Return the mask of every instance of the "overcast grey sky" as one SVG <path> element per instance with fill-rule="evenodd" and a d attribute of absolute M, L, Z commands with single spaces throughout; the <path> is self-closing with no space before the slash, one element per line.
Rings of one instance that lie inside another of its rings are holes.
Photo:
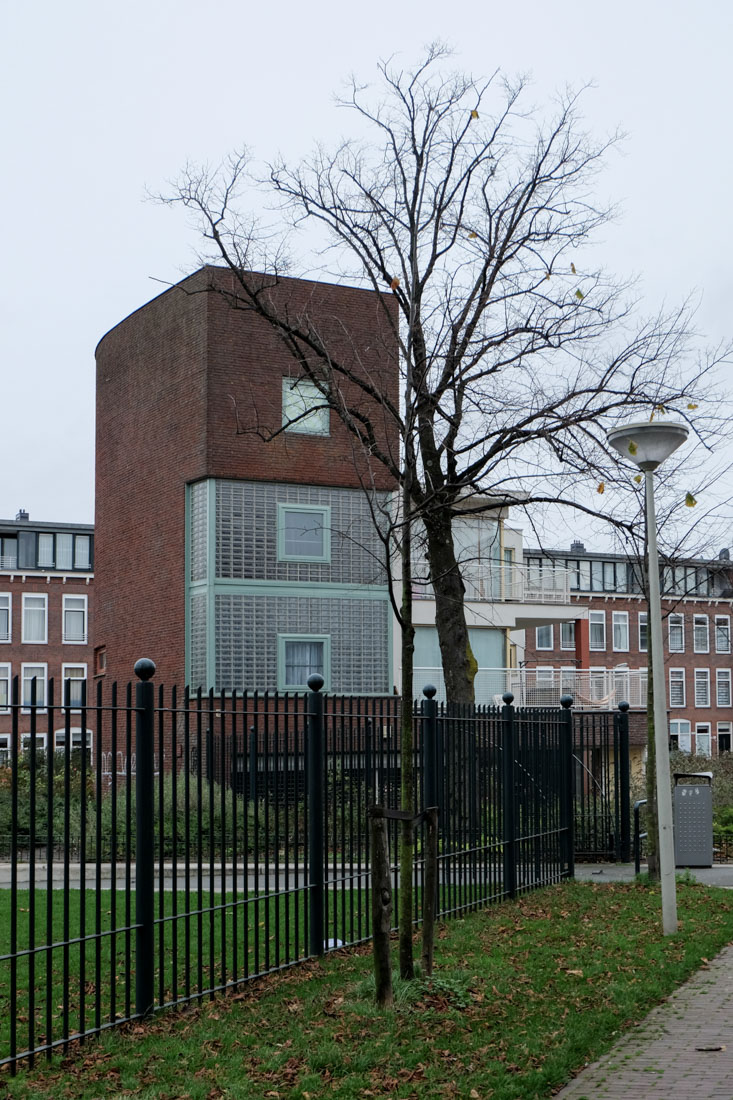
<path fill-rule="evenodd" d="M 733 7 L 729 0 L 692 4 L 678 0 L 618 0 L 614 5 L 472 2 L 372 3 L 352 6 L 330 0 L 263 5 L 234 0 L 127 0 L 113 5 L 100 0 L 0 0 L 0 78 L 3 88 L 2 151 L 3 252 L 0 333 L 3 414 L 0 429 L 0 517 L 10 518 L 23 506 L 37 520 L 92 521 L 94 509 L 94 347 L 105 332 L 162 289 L 155 279 L 174 281 L 193 267 L 197 242 L 180 215 L 144 201 L 145 188 L 161 190 L 187 160 L 216 162 L 244 142 L 265 160 L 280 151 L 292 160 L 319 141 L 341 137 L 345 117 L 333 105 L 333 95 L 349 72 L 372 80 L 377 59 L 398 53 L 411 63 L 426 42 L 439 38 L 454 46 L 456 66 L 480 75 L 496 70 L 533 75 L 533 100 L 540 104 L 558 87 L 595 82 L 584 104 L 589 129 L 600 137 L 620 125 L 629 136 L 601 181 L 600 196 L 620 201 L 623 218 L 606 232 L 604 262 L 621 274 L 637 273 L 648 309 L 678 301 L 693 290 L 700 295 L 699 326 L 712 341 L 733 337 L 733 230 L 730 209 Z"/>

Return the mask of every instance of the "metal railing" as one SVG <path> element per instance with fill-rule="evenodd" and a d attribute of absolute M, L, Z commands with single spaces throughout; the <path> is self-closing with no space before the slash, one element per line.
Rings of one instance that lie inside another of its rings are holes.
<path fill-rule="evenodd" d="M 559 568 L 539 571 L 521 564 L 503 565 L 496 563 L 482 564 L 466 564 L 461 567 L 466 601 L 485 602 L 500 602 L 505 601 L 562 605 L 570 605 L 570 570 Z M 414 564 L 414 576 L 420 579 L 413 582 L 413 597 L 417 599 L 434 599 L 433 590 L 429 579 L 429 570 L 424 562 Z"/>
<path fill-rule="evenodd" d="M 500 705 L 503 693 L 511 691 L 518 705 L 530 707 L 558 707 L 564 694 L 572 696 L 574 708 L 612 711 L 622 702 L 628 702 L 633 709 L 646 708 L 647 694 L 647 670 L 617 669 L 589 670 L 567 669 L 542 669 L 478 668 L 474 682 L 476 703 L 483 705 Z M 445 685 L 442 668 L 422 666 L 413 669 L 418 682 L 428 681 L 436 685 L 439 700 L 445 700 Z"/>
<path fill-rule="evenodd" d="M 57 704 L 51 679 L 43 711 L 31 701 L 30 714 L 22 710 L 18 678 L 13 679 L 11 760 L 0 776 L 0 835 L 9 834 L 0 900 L 7 914 L 0 924 L 0 995 L 9 1008 L 0 1021 L 0 1063 L 12 1070 L 107 1029 L 169 1006 L 201 999 L 344 944 L 357 944 L 370 937 L 370 847 L 367 812 L 371 805 L 398 807 L 401 781 L 400 700 L 394 696 L 353 698 L 308 694 L 193 695 L 152 685 L 153 662 L 139 662 L 136 690 L 98 683 L 93 701 L 82 687 L 81 715 Z M 438 915 L 447 919 L 573 874 L 576 783 L 571 709 L 514 708 L 508 695 L 499 706 L 451 706 L 438 703 L 430 694 L 414 711 L 413 805 L 438 804 L 440 825 Z M 421 837 L 417 839 L 414 872 L 416 924 L 424 870 Z M 399 894 L 396 821 L 391 832 L 394 891 Z M 90 730 L 90 750 L 74 749 L 72 729 Z M 53 753 L 39 750 L 62 730 L 64 745 Z"/>

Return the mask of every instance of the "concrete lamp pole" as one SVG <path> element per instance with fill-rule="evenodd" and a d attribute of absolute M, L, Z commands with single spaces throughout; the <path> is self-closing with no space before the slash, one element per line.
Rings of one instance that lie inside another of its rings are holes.
<path fill-rule="evenodd" d="M 648 612 L 650 629 L 656 764 L 656 785 L 663 929 L 664 935 L 671 935 L 677 932 L 677 915 L 673 823 L 667 721 L 667 698 L 664 661 L 653 473 L 687 439 L 688 429 L 683 423 L 662 422 L 635 422 L 612 429 L 607 434 L 608 441 L 624 458 L 631 459 L 645 474 L 645 502 L 648 560 Z"/>

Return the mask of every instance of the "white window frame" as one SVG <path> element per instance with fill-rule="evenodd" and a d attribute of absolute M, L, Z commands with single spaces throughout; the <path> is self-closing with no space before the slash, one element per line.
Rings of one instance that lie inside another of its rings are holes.
<path fill-rule="evenodd" d="M 576 647 L 575 632 L 576 634 L 576 625 L 574 620 L 568 620 L 560 624 L 560 649 L 564 651 L 575 651 Z M 570 629 L 572 633 L 572 642 L 567 645 L 564 636 L 567 629 Z"/>
<path fill-rule="evenodd" d="M 669 653 L 685 653 L 685 646 L 684 615 L 676 613 L 669 615 L 668 622 L 668 649 Z M 673 645 L 673 627 L 679 630 L 680 645 Z"/>
<path fill-rule="evenodd" d="M 686 704 L 686 680 L 684 668 L 669 668 L 669 704 L 670 708 L 684 708 Z M 674 701 L 676 697 L 680 697 L 675 695 L 675 690 L 679 691 L 681 687 L 681 692 L 681 701 Z"/>
<path fill-rule="evenodd" d="M 708 653 L 710 650 L 709 625 L 709 618 L 707 615 L 695 614 L 693 617 L 693 651 L 696 653 Z M 698 638 L 698 631 L 700 635 Z"/>
<path fill-rule="evenodd" d="M 47 644 L 48 640 L 48 596 L 45 594 L 28 592 L 22 594 L 22 630 L 21 639 L 23 644 Z M 40 600 L 43 604 L 44 634 L 43 638 L 27 637 L 26 618 L 27 601 L 32 600 Z"/>
<path fill-rule="evenodd" d="M 694 706 L 697 708 L 709 708 L 711 704 L 710 681 L 710 672 L 709 668 L 701 669 L 696 668 L 694 671 Z M 698 686 L 705 690 L 699 694 L 703 695 L 708 700 L 705 702 L 698 702 L 699 695 Z"/>
<path fill-rule="evenodd" d="M 47 744 L 47 733 L 36 731 L 35 736 L 36 752 L 45 752 Z M 30 751 L 31 737 L 31 732 L 25 732 L 20 734 L 20 751 L 23 753 Z"/>
<path fill-rule="evenodd" d="M 716 702 L 718 707 L 728 707 L 733 706 L 731 680 L 731 669 L 716 669 Z"/>
<path fill-rule="evenodd" d="M 554 630 L 552 624 L 543 624 L 535 628 L 535 646 L 538 651 L 552 651 L 554 648 Z M 549 645 L 544 645 L 540 644 L 540 631 L 549 631 Z"/>
<path fill-rule="evenodd" d="M 43 676 L 40 678 L 36 672 L 37 678 L 42 681 L 42 702 L 37 702 L 36 707 L 36 713 L 45 712 L 47 700 L 48 680 L 48 667 L 46 663 L 38 662 L 27 662 L 21 664 L 21 701 L 23 713 L 30 713 L 30 702 L 26 702 L 26 681 L 28 684 L 28 693 L 30 697 L 30 683 L 33 678 L 32 676 L 26 676 L 26 669 L 43 669 Z M 37 700 L 40 693 L 37 686 Z"/>
<path fill-rule="evenodd" d="M 589 611 L 589 650 L 593 652 L 606 652 L 606 615 L 604 611 Z M 594 620 L 596 625 L 602 625 L 603 644 L 601 646 L 593 645 L 593 630 Z"/>
<path fill-rule="evenodd" d="M 285 431 L 295 433 L 320 436 L 330 436 L 330 410 L 322 393 L 314 382 L 305 378 L 296 379 L 283 377 L 282 386 L 282 425 Z"/>
<path fill-rule="evenodd" d="M 2 692 L 0 692 L 0 714 L 5 714 L 10 713 L 10 707 L 12 687 L 12 670 L 10 662 L 4 662 L 0 664 L 0 685 L 5 684 L 5 697 L 7 705 L 2 706 Z"/>
<path fill-rule="evenodd" d="M 6 592 L 0 592 L 0 604 L 5 604 L 0 609 L 7 612 L 8 625 L 6 633 L 0 627 L 0 644 L 4 643 L 8 644 L 12 642 L 12 593 Z"/>
<path fill-rule="evenodd" d="M 277 679 L 279 691 L 302 691 L 307 690 L 307 684 L 288 684 L 286 674 L 286 647 L 288 642 L 317 642 L 323 644 L 323 666 L 324 690 L 329 690 L 331 670 L 331 635 L 303 634 L 289 634 L 277 634 L 278 649 Z"/>
<path fill-rule="evenodd" d="M 279 562 L 308 563 L 329 563 L 331 559 L 331 507 L 326 505 L 298 504 L 294 502 L 278 502 L 277 511 L 277 549 Z M 321 514 L 323 521 L 322 527 L 323 543 L 323 549 L 321 554 L 292 554 L 287 552 L 285 533 L 285 518 L 287 514 L 295 512 L 309 513 L 314 515 Z"/>
<path fill-rule="evenodd" d="M 88 644 L 88 598 L 85 594 L 71 593 L 63 595 L 62 610 L 62 640 L 63 644 L 72 645 L 84 645 Z M 76 608 L 72 609 L 68 607 L 68 603 L 73 600 L 74 601 L 82 600 L 83 608 L 80 613 L 83 615 L 83 630 L 81 638 L 73 638 L 67 637 L 66 620 L 67 610 L 73 614 L 79 614 L 81 609 Z"/>
<path fill-rule="evenodd" d="M 677 737 L 679 750 L 690 753 L 691 749 L 691 721 L 684 719 L 671 719 L 669 723 L 669 737 Z"/>
<path fill-rule="evenodd" d="M 640 653 L 644 653 L 648 652 L 648 612 L 638 612 L 638 648 Z"/>
<path fill-rule="evenodd" d="M 716 731 L 718 746 L 718 755 L 720 755 L 720 741 L 721 735 L 725 736 L 727 735 L 729 739 L 729 748 L 723 751 L 730 752 L 733 747 L 733 725 L 729 720 L 724 722 L 718 722 Z"/>
<path fill-rule="evenodd" d="M 63 705 L 66 697 L 66 683 L 67 679 L 72 680 L 77 682 L 87 680 L 87 663 L 64 663 L 62 666 L 62 688 L 61 705 Z M 82 676 L 69 677 L 68 672 L 70 669 L 82 671 Z M 72 712 L 78 712 L 81 708 L 81 704 L 76 704 L 72 701 L 71 706 Z"/>
<path fill-rule="evenodd" d="M 695 740 L 696 738 L 695 751 L 696 755 L 712 756 L 712 726 L 710 722 L 703 722 L 695 724 Z M 700 741 L 700 738 L 707 737 L 707 749 L 701 748 Z"/>
<path fill-rule="evenodd" d="M 60 727 L 54 731 L 54 748 L 56 752 L 63 752 L 66 744 L 66 727 Z M 71 735 L 71 751 L 82 749 L 82 728 L 78 726 L 72 726 L 69 731 Z M 93 748 L 93 731 L 87 727 L 86 732 L 86 747 L 89 754 L 91 755 Z"/>
<path fill-rule="evenodd" d="M 7 734 L 0 734 L 0 767 L 7 767 L 10 765 L 11 751 L 11 735 Z"/>
<path fill-rule="evenodd" d="M 629 652 L 629 613 L 626 611 L 612 611 L 612 643 L 614 652 Z M 621 644 L 617 644 L 617 628 L 621 636 L 619 640 Z"/>
<path fill-rule="evenodd" d="M 715 615 L 715 651 L 719 653 L 731 653 L 730 634 L 730 616 Z"/>

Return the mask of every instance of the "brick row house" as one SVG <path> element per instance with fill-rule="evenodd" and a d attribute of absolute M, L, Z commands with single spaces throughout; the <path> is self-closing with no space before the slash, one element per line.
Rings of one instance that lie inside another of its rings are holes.
<path fill-rule="evenodd" d="M 586 552 L 582 543 L 574 542 L 568 551 L 525 551 L 525 563 L 530 573 L 568 572 L 572 602 L 579 613 L 575 621 L 545 625 L 525 634 L 524 666 L 540 682 L 543 677 L 574 682 L 579 703 L 602 704 L 607 697 L 627 699 L 633 711 L 646 707 L 648 628 L 645 598 L 642 594 L 638 566 L 622 555 Z M 731 751 L 733 728 L 733 662 L 731 652 L 731 616 L 733 612 L 733 574 L 727 550 L 717 559 L 680 561 L 663 566 L 661 581 L 664 649 L 670 742 L 674 747 L 707 755 Z"/>
<path fill-rule="evenodd" d="M 21 509 L 13 520 L 0 520 L 0 758 L 7 759 L 12 727 L 10 708 L 14 679 L 17 678 L 20 703 L 29 704 L 33 697 L 45 708 L 52 690 L 54 704 L 62 703 L 66 692 L 72 705 L 82 703 L 82 683 L 91 675 L 92 657 L 90 625 L 93 609 L 94 527 L 80 524 L 35 522 Z M 51 731 L 43 708 L 36 730 L 38 747 L 46 747 L 50 733 L 57 748 L 65 743 L 66 731 L 63 720 Z M 30 734 L 30 712 L 22 705 L 18 725 L 21 748 L 27 747 Z M 72 722 L 72 744 L 78 748 L 83 740 L 81 726 Z"/>

